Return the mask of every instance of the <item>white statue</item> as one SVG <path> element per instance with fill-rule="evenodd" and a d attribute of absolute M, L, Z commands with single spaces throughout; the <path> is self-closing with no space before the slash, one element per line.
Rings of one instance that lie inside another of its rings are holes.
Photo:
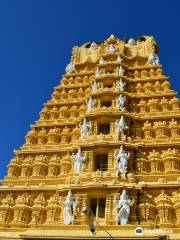
<path fill-rule="evenodd" d="M 64 215 L 64 224 L 67 225 L 73 224 L 74 220 L 74 211 L 75 211 L 77 206 L 77 202 L 74 197 L 71 191 L 69 191 L 65 200 L 63 203 L 63 207 L 64 207 L 63 211 Z"/>
<path fill-rule="evenodd" d="M 106 50 L 107 52 L 111 52 L 111 53 L 116 51 L 116 47 L 112 44 L 109 44 L 111 45 L 107 46 Z"/>
<path fill-rule="evenodd" d="M 96 72 L 95 70 L 95 75 L 96 77 L 100 76 L 101 72 L 99 68 L 97 66 Z"/>
<path fill-rule="evenodd" d="M 92 92 L 95 93 L 97 90 L 99 86 L 99 82 L 98 84 L 95 80 L 91 85 Z"/>
<path fill-rule="evenodd" d="M 125 90 L 126 82 L 124 82 L 121 78 L 118 82 L 117 80 L 117 84 L 116 82 L 118 88 L 120 91 L 124 91 Z"/>
<path fill-rule="evenodd" d="M 74 162 L 74 168 L 75 172 L 79 173 L 80 172 L 84 169 L 84 162 L 86 161 L 86 157 L 83 153 L 82 155 L 81 148 L 78 148 L 78 152 L 75 154 L 73 153 L 71 157 L 71 158 Z"/>
<path fill-rule="evenodd" d="M 126 75 L 125 74 L 125 70 L 120 64 L 120 67 L 118 69 L 118 74 L 122 76 Z"/>
<path fill-rule="evenodd" d="M 120 63 L 124 60 L 123 59 L 121 55 L 118 55 L 117 60 L 118 63 Z"/>
<path fill-rule="evenodd" d="M 135 45 L 136 43 L 136 41 L 135 40 L 131 38 L 131 39 L 128 40 L 128 45 Z"/>
<path fill-rule="evenodd" d="M 75 66 L 71 61 L 66 67 L 65 71 L 67 72 L 65 73 L 70 73 L 74 71 L 75 71 Z"/>
<path fill-rule="evenodd" d="M 99 64 L 102 64 L 100 65 L 105 64 L 105 61 L 102 56 L 99 61 Z"/>
<path fill-rule="evenodd" d="M 121 144 L 119 151 L 117 155 L 116 151 L 114 155 L 117 162 L 116 168 L 118 171 L 118 172 L 122 173 L 126 173 L 127 171 L 128 164 L 128 160 L 130 156 L 130 155 L 129 151 L 128 153 L 125 151 L 124 150 L 122 145 Z"/>
<path fill-rule="evenodd" d="M 118 209 L 118 213 L 115 219 L 116 223 L 117 224 L 124 225 L 128 223 L 128 221 L 130 213 L 130 207 L 133 206 L 134 202 L 134 198 L 132 201 L 130 200 L 128 194 L 127 196 L 126 191 L 125 188 L 122 192 L 122 193 L 119 200 L 116 200 L 115 198 L 114 203 L 115 204 L 117 211 Z"/>
<path fill-rule="evenodd" d="M 91 128 L 91 124 L 86 121 L 86 118 L 84 118 L 83 123 L 79 125 L 80 127 L 80 132 L 82 137 L 85 138 L 89 135 Z"/>
<path fill-rule="evenodd" d="M 123 116 L 122 115 L 119 121 L 117 119 L 115 123 L 116 131 L 116 132 L 121 133 L 119 134 L 124 135 L 125 130 L 129 128 L 128 127 L 125 121 Z"/>
<path fill-rule="evenodd" d="M 90 97 L 88 101 L 87 102 L 87 111 L 89 112 L 94 108 L 96 101 L 97 100 L 94 100 Z"/>
<path fill-rule="evenodd" d="M 120 95 L 116 100 L 118 106 L 120 110 L 124 110 L 124 105 L 126 100 L 126 96 Z"/>
<path fill-rule="evenodd" d="M 90 49 L 95 50 L 97 49 L 97 44 L 94 42 L 92 42 L 90 46 Z"/>
<path fill-rule="evenodd" d="M 157 55 L 154 53 L 150 53 L 149 57 L 148 58 L 147 64 L 150 64 L 155 65 L 159 64 L 159 59 L 158 55 Z"/>

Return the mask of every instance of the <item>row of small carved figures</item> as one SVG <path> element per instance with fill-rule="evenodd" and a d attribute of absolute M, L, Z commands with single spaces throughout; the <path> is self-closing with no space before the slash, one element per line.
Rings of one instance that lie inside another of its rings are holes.
<path fill-rule="evenodd" d="M 132 83 L 127 91 L 129 91 L 132 93 L 136 93 L 140 94 L 147 93 L 147 92 L 152 94 L 153 93 L 162 93 L 169 92 L 171 91 L 170 87 L 170 83 L 168 81 L 164 81 L 161 85 L 159 81 L 154 82 L 156 83 L 148 82 L 143 84 L 139 83 L 135 84 L 134 85 L 133 87 Z M 86 87 L 84 90 L 81 86 L 78 90 L 76 89 L 64 89 L 60 91 L 55 90 L 55 91 L 52 95 L 52 100 L 60 100 L 77 99 L 81 100 L 81 98 L 85 97 L 91 93 L 92 89 L 90 87 Z M 97 88 L 96 93 L 100 93 L 107 89 L 106 85 L 102 88 Z M 115 90 L 119 90 L 118 86 L 116 86 L 113 91 Z M 112 88 L 107 87 L 110 89 Z"/>
<path fill-rule="evenodd" d="M 12 222 L 13 226 L 18 223 L 25 224 L 33 223 L 36 224 L 42 224 L 46 222 L 52 222 L 56 223 L 61 222 L 62 225 L 70 225 L 84 217 L 88 218 L 88 215 L 85 215 L 85 209 L 90 209 L 86 199 L 76 193 L 74 195 L 70 190 L 66 196 L 62 196 L 56 193 L 52 196 L 48 197 L 42 192 L 35 196 L 32 194 L 26 192 L 22 193 L 15 197 L 12 193 L 2 196 L 0 208 L 0 223 L 9 223 L 10 227 Z M 130 214 L 134 214 L 134 217 L 138 218 L 139 221 L 155 222 L 155 216 L 159 215 L 159 223 L 170 223 L 175 226 L 179 224 L 180 206 L 180 193 L 177 191 L 167 195 L 163 189 L 154 196 L 150 195 L 147 193 L 142 195 L 137 202 L 133 195 L 130 198 L 124 189 L 120 196 L 115 193 L 111 193 L 114 197 L 111 199 L 105 198 L 105 212 L 106 220 L 108 220 L 108 216 L 106 212 L 110 211 L 110 213 L 114 220 L 114 225 L 120 224 L 124 225 L 131 222 L 129 220 Z M 134 211 L 130 211 L 133 207 Z M 80 225 L 82 221 L 78 221 Z M 174 220 L 172 217 L 174 214 Z M 123 214 L 122 216 L 121 210 Z"/>
<path fill-rule="evenodd" d="M 162 68 L 151 69 L 147 68 L 149 69 L 138 70 L 140 71 L 136 70 L 132 71 L 132 70 L 126 72 L 126 77 L 134 79 L 145 79 L 157 77 L 164 77 Z M 61 81 L 62 85 L 66 86 L 70 85 L 85 84 L 88 82 L 92 81 L 95 77 L 94 75 L 84 76 L 70 76 L 66 75 Z M 95 76 L 101 76 L 103 73 L 103 75 L 112 74 L 118 73 L 117 69 L 116 69 L 112 71 L 105 72 L 105 68 L 104 70 L 103 68 L 104 72 L 102 72 L 97 68 L 95 72 L 96 72 Z M 123 76 L 124 74 L 120 75 Z"/>
<path fill-rule="evenodd" d="M 62 128 L 54 127 L 52 127 L 48 129 L 42 128 L 40 130 L 33 128 L 32 128 L 31 132 L 30 130 L 26 136 L 26 143 L 29 144 L 39 144 L 52 143 L 67 142 L 74 141 L 74 140 L 79 138 L 81 131 L 80 127 L 76 126 L 76 127 L 71 129 L 66 126 Z M 144 137 L 161 136 L 179 136 L 179 132 L 180 128 L 179 122 L 173 119 L 170 121 L 158 121 L 150 122 L 147 120 L 146 122 L 137 124 L 138 123 L 136 123 L 129 128 L 128 126 L 125 122 L 123 123 L 127 125 L 125 129 L 123 127 L 123 132 L 126 129 L 129 129 L 130 136 L 135 137 L 138 131 L 138 138 L 140 133 L 142 138 L 144 134 Z M 120 134 L 122 132 L 119 132 L 118 128 L 117 123 L 113 123 L 113 127 L 112 132 L 106 133 L 106 135 Z M 88 135 L 93 135 L 99 137 L 97 136 L 101 134 L 93 131 L 92 127 L 89 127 L 86 132 L 88 137 Z"/>
<path fill-rule="evenodd" d="M 148 69 L 131 71 L 127 71 L 127 73 L 126 77 L 134 79 L 145 79 L 159 77 L 164 77 L 162 68 L 158 68 L 156 69 Z M 94 79 L 96 77 L 93 75 L 89 75 L 91 76 L 78 76 L 72 77 L 65 76 L 61 81 L 61 83 L 65 86 L 81 84 L 86 84 Z M 117 73 L 117 69 L 115 69 L 115 70 L 111 72 L 106 72 L 102 73 L 101 72 L 99 76 L 103 75 L 102 74 L 106 75 L 107 74 L 113 74 Z"/>
<path fill-rule="evenodd" d="M 178 98 L 177 97 L 169 98 L 161 97 L 163 98 L 157 98 L 145 99 L 141 99 L 138 104 L 137 102 L 133 104 L 133 109 L 136 113 L 136 111 L 141 112 L 150 112 L 150 113 L 154 112 L 171 111 L 175 111 L 180 110 L 180 102 Z"/>
<path fill-rule="evenodd" d="M 150 112 L 175 111 L 179 111 L 180 107 L 180 102 L 178 98 L 177 97 L 169 98 L 161 97 L 163 98 L 156 98 L 142 99 L 138 102 L 134 102 L 133 105 L 133 112 Z M 77 118 L 78 116 L 82 116 L 87 110 L 87 105 L 83 104 L 79 105 L 67 106 L 46 106 L 45 107 L 40 113 L 41 119 L 47 120 L 51 120 L 61 118 L 69 118 L 67 117 L 73 118 Z M 117 102 L 117 99 L 113 99 L 114 101 L 114 105 L 117 105 L 116 107 L 118 107 Z M 94 109 L 96 109 L 96 104 L 94 104 Z M 101 107 L 97 109 L 99 110 Z"/>
<path fill-rule="evenodd" d="M 128 67 L 124 65 L 121 61 L 119 62 L 106 62 L 106 65 L 105 63 L 102 57 L 101 56 L 100 63 L 97 65 L 96 65 L 95 69 L 92 67 L 88 69 L 89 71 L 89 73 L 95 72 L 95 77 L 98 77 L 103 75 L 116 74 L 123 76 L 126 76 L 134 78 L 135 77 L 139 78 L 152 77 L 159 75 L 161 76 L 163 74 L 162 69 L 159 64 L 154 64 L 157 65 L 154 69 L 152 66 L 149 68 L 149 66 L 145 64 L 144 63 L 144 68 L 138 71 L 139 70 L 135 70 L 133 75 L 133 71 L 132 69 L 128 69 Z M 69 65 L 68 63 L 66 70 L 67 70 L 66 75 L 67 77 L 68 75 L 72 76 L 72 73 L 76 75 L 84 71 L 84 73 L 87 69 L 86 65 L 84 69 L 81 69 L 77 70 L 75 66 L 72 62 Z"/>
<path fill-rule="evenodd" d="M 13 158 L 8 166 L 8 177 L 22 177 L 39 176 L 43 177 L 48 176 L 46 177 L 52 176 L 57 177 L 66 174 L 72 170 L 73 164 L 73 159 L 74 155 L 65 155 L 60 157 L 60 155 L 51 155 L 53 156 L 43 154 L 39 154 L 34 156 L 33 155 L 21 156 Z M 180 171 L 180 154 L 178 150 L 174 148 L 169 148 L 164 150 L 160 151 L 153 150 L 149 152 L 138 152 L 134 153 L 131 151 L 124 151 L 123 153 L 127 161 L 130 157 L 133 162 L 134 171 L 141 171 L 151 172 L 162 171 L 168 171 L 173 170 Z M 122 156 L 118 154 L 116 149 L 112 154 L 114 154 L 114 165 L 113 170 L 111 169 L 108 171 L 115 171 L 118 167 L 119 160 L 118 156 Z M 84 168 L 88 164 L 89 167 L 92 168 L 89 164 L 94 165 L 95 159 L 90 164 L 89 157 L 85 157 L 85 163 Z M 86 156 L 86 152 L 82 152 L 82 156 Z M 110 157 L 109 153 L 107 161 Z M 92 173 L 95 172 L 91 170 Z"/>

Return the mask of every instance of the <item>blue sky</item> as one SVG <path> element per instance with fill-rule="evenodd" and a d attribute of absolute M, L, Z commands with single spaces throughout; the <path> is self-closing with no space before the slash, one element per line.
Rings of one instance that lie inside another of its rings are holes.
<path fill-rule="evenodd" d="M 103 40 L 107 38 L 111 33 L 121 38 L 128 37 L 135 37 L 141 35 L 154 35 L 160 45 L 160 60 L 163 65 L 165 74 L 169 76 L 172 86 L 176 91 L 180 92 L 180 67 L 179 63 L 180 51 L 180 1 L 176 0 L 167 1 L 167 0 L 160 1 L 150 0 L 149 1 L 139 0 L 135 1 L 129 0 L 63 0 L 0 0 L 0 80 L 1 84 L 0 101 L 1 116 L 0 121 L 0 180 L 6 173 L 6 166 L 13 156 L 13 150 L 19 148 L 24 142 L 24 137 L 29 129 L 30 124 L 33 124 L 38 118 L 43 105 L 50 97 L 54 87 L 58 84 L 71 55 L 71 50 L 74 45 L 80 45 L 85 42 Z"/>

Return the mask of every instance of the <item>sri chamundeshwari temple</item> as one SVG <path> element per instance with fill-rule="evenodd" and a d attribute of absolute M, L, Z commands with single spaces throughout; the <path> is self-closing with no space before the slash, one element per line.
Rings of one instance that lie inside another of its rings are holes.
<path fill-rule="evenodd" d="M 112 35 L 103 42 L 89 42 L 79 47 L 73 47 L 71 60 L 66 68 L 59 85 L 55 88 L 51 98 L 44 106 L 40 113 L 40 117 L 31 128 L 25 138 L 25 144 L 18 150 L 14 151 L 14 157 L 8 165 L 8 173 L 0 187 L 0 239 L 125 239 L 149 239 L 153 240 L 174 239 L 180 239 L 180 103 L 176 92 L 171 89 L 168 77 L 164 75 L 158 56 L 159 47 L 154 38 L 150 36 L 142 36 L 137 39 L 121 40 Z"/>

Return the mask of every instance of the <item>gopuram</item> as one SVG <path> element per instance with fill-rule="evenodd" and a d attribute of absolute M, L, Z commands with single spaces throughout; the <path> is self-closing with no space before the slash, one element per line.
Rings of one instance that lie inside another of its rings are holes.
<path fill-rule="evenodd" d="M 147 239 L 151 240 L 180 239 L 180 102 L 175 91 L 171 89 L 169 79 L 164 73 L 158 57 L 159 46 L 152 36 L 142 36 L 136 39 L 121 40 L 112 35 L 103 42 L 89 42 L 79 47 L 73 47 L 71 60 L 66 68 L 59 85 L 55 88 L 51 98 L 44 106 L 40 113 L 40 117 L 31 128 L 25 138 L 25 144 L 18 149 L 14 151 L 14 157 L 8 165 L 8 172 L 0 187 L 0 239 L 67 239 L 117 239 L 127 240 L 134 239 Z"/>

